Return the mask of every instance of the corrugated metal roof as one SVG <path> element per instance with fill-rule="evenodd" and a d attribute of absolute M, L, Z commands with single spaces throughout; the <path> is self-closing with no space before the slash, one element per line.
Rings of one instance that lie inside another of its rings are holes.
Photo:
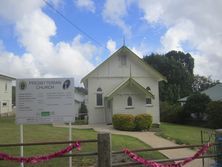
<path fill-rule="evenodd" d="M 210 97 L 212 101 L 216 101 L 220 100 L 221 102 L 222 98 L 222 84 L 218 84 L 208 89 L 201 92 L 202 93 L 204 93 Z"/>
<path fill-rule="evenodd" d="M 0 78 L 3 78 L 9 80 L 15 80 L 17 79 L 6 75 L 0 74 Z"/>
<path fill-rule="evenodd" d="M 205 90 L 200 92 L 200 93 L 204 94 L 203 93 L 209 96 L 212 101 L 222 101 L 222 84 L 218 84 L 214 86 Z M 181 102 L 185 102 L 189 96 L 182 98 L 177 101 Z"/>

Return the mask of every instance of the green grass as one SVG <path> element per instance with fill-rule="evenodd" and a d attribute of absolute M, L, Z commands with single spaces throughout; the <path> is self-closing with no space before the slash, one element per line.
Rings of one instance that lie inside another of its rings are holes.
<path fill-rule="evenodd" d="M 54 127 L 50 125 L 24 125 L 24 143 L 33 142 L 63 141 L 67 141 L 68 137 L 68 128 L 60 128 Z M 16 125 L 14 118 L 0 118 L 0 144 L 19 143 L 19 125 Z M 124 148 L 135 149 L 144 148 L 148 148 L 149 146 L 135 138 L 121 135 L 112 135 L 112 149 L 118 151 Z M 26 156 L 41 155 L 45 155 L 59 150 L 67 146 L 65 145 L 50 145 L 46 146 L 28 146 L 24 147 L 24 155 Z M 80 140 L 97 139 L 97 133 L 92 130 L 87 130 L 73 129 L 72 136 L 73 140 Z M 64 166 L 68 166 L 68 158 L 57 158 L 46 162 L 35 165 L 25 165 L 30 167 L 32 166 L 45 167 Z M 93 165 L 97 162 L 95 157 L 74 157 L 73 160 L 73 166 L 86 166 Z M 81 143 L 81 149 L 80 153 L 85 152 L 97 152 L 97 143 Z M 0 152 L 4 152 L 12 155 L 19 156 L 19 147 L 0 147 Z M 159 159 L 166 158 L 158 152 L 147 152 L 139 154 L 146 158 L 155 159 Z M 16 163 L 4 161 L 0 161 L 0 167 L 15 167 L 20 166 Z M 114 158 L 115 161 L 124 161 L 126 158 L 122 155 L 118 155 L 120 156 Z"/>
<path fill-rule="evenodd" d="M 173 140 L 178 144 L 201 144 L 201 130 L 210 131 L 210 129 L 203 128 L 199 127 L 187 126 L 175 124 L 165 123 L 161 123 L 160 128 L 161 132 L 156 134 L 159 135 L 163 137 L 168 139 Z"/>

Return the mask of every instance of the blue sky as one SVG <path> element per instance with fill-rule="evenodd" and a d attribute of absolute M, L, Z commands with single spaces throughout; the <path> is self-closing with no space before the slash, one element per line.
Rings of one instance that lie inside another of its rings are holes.
<path fill-rule="evenodd" d="M 178 50 L 191 53 L 195 60 L 195 66 L 194 73 L 207 76 L 211 75 L 215 79 L 222 79 L 220 68 L 222 61 L 222 46 L 222 23 L 220 23 L 222 2 L 217 0 L 213 3 L 209 0 L 199 0 L 195 1 L 189 0 L 158 0 L 100 0 L 96 1 L 92 0 L 47 0 L 51 5 L 75 25 L 88 34 L 93 40 L 89 38 L 65 20 L 42 0 L 23 0 L 19 1 L 13 0 L 2 0 L 0 7 L 0 73 L 9 75 L 20 78 L 25 77 L 58 77 L 71 76 L 75 77 L 77 82 L 85 75 L 108 57 L 112 53 L 123 45 L 124 37 L 126 45 L 141 57 L 152 52 L 157 53 L 166 53 L 171 50 Z"/>

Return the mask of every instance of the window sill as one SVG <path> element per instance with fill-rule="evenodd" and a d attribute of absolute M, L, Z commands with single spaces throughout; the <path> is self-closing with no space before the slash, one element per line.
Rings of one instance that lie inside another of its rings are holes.
<path fill-rule="evenodd" d="M 95 108 L 104 108 L 104 106 L 95 106 Z"/>
<path fill-rule="evenodd" d="M 134 109 L 134 106 L 128 106 L 124 109 Z"/>
<path fill-rule="evenodd" d="M 153 107 L 153 104 L 146 104 L 145 107 Z"/>

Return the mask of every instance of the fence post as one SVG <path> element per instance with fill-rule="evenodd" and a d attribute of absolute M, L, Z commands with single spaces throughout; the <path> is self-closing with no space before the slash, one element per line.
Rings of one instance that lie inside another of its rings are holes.
<path fill-rule="evenodd" d="M 216 145 L 216 155 L 217 153 L 216 162 L 216 167 L 222 167 L 222 129 L 218 129 L 214 132 L 216 132 L 215 142 L 220 144 Z"/>
<path fill-rule="evenodd" d="M 106 132 L 99 132 L 97 136 L 98 142 L 98 159 L 97 166 L 100 167 L 111 167 L 112 163 L 112 150 L 111 141 L 111 137 L 110 133 Z"/>

